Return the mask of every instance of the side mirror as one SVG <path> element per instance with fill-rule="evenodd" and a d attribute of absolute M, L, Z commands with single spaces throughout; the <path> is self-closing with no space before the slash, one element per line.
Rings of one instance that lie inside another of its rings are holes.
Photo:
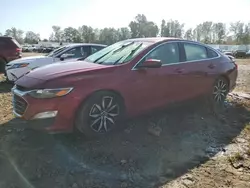
<path fill-rule="evenodd" d="M 75 55 L 71 54 L 62 54 L 60 57 L 61 62 L 62 61 L 66 58 L 73 57 Z"/>
<path fill-rule="evenodd" d="M 162 65 L 161 60 L 153 59 L 149 59 L 145 61 L 137 68 L 160 68 Z"/>

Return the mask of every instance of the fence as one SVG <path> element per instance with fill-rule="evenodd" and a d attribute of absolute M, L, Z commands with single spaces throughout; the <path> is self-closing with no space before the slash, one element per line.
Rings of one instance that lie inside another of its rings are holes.
<path fill-rule="evenodd" d="M 210 46 L 216 49 L 227 50 L 227 51 L 242 50 L 246 51 L 250 50 L 250 45 L 228 45 L 212 44 L 207 44 Z"/>

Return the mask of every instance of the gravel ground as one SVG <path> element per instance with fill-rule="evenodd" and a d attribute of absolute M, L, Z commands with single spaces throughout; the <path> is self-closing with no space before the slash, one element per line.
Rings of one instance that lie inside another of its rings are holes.
<path fill-rule="evenodd" d="M 203 187 L 208 188 L 213 187 L 250 187 L 250 101 L 249 96 L 241 94 L 250 92 L 250 61 L 242 60 L 237 62 L 239 66 L 239 77 L 236 90 L 228 98 L 225 111 L 217 116 L 208 113 L 204 108 L 197 106 L 186 106 L 182 108 L 169 109 L 159 113 L 137 118 L 128 122 L 125 130 L 117 132 L 104 139 L 88 141 L 79 135 L 50 135 L 23 128 L 24 122 L 14 119 L 11 113 L 11 103 L 10 86 L 0 83 L 0 121 L 2 125 L 0 129 L 0 188 L 43 188 L 47 187 L 74 188 L 92 188 L 121 187 L 142 188 L 160 187 L 164 188 Z"/>

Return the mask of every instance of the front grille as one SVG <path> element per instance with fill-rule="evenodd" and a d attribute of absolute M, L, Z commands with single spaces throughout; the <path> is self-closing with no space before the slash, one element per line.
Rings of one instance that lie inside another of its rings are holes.
<path fill-rule="evenodd" d="M 14 112 L 18 114 L 19 115 L 24 115 L 26 109 L 28 105 L 26 101 L 21 97 L 15 94 L 13 94 L 13 108 Z"/>

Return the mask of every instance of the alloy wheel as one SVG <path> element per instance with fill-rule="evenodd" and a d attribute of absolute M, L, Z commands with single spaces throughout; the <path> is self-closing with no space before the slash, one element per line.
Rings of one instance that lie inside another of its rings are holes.
<path fill-rule="evenodd" d="M 225 99 L 228 91 L 227 84 L 224 80 L 220 79 L 219 79 L 215 85 L 214 87 L 213 94 L 213 98 L 216 103 L 222 103 Z"/>
<path fill-rule="evenodd" d="M 119 117 L 119 106 L 117 102 L 115 101 L 113 97 L 109 96 L 104 96 L 106 97 L 103 97 L 100 103 L 95 103 L 91 108 L 90 113 L 89 111 L 90 125 L 91 129 L 96 132 L 100 133 L 104 133 L 110 131 L 115 124 L 115 120 L 118 115 Z"/>

